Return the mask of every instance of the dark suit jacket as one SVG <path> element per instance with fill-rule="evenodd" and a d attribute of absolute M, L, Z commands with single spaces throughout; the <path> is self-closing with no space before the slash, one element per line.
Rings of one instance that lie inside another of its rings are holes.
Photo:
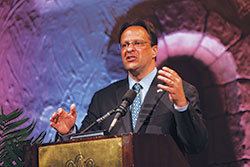
<path fill-rule="evenodd" d="M 164 91 L 159 92 L 157 86 L 158 83 L 162 82 L 155 78 L 150 87 L 142 105 L 134 132 L 136 133 L 165 134 L 170 134 L 174 139 L 182 152 L 196 153 L 201 151 L 207 143 L 207 131 L 200 110 L 198 93 L 195 87 L 183 81 L 183 86 L 186 97 L 189 102 L 188 110 L 181 113 L 175 110 L 172 103 L 170 102 L 168 93 Z M 125 79 L 112 84 L 105 88 L 95 93 L 93 97 L 86 117 L 82 122 L 81 131 L 97 119 L 109 111 L 117 107 L 121 102 L 123 96 L 129 88 L 127 79 Z M 112 131 L 111 134 L 119 134 L 132 132 L 132 126 L 130 112 L 127 112 L 125 116 L 121 118 Z M 113 119 L 114 115 L 95 126 L 92 130 L 99 130 L 108 129 Z"/>

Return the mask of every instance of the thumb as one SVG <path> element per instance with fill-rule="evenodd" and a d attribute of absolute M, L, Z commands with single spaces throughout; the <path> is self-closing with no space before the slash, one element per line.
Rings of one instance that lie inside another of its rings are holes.
<path fill-rule="evenodd" d="M 70 108 L 70 112 L 72 116 L 76 116 L 77 115 L 76 110 L 76 105 L 74 104 L 72 104 Z"/>
<path fill-rule="evenodd" d="M 172 103 L 174 103 L 173 100 L 173 98 L 171 94 L 169 94 L 169 98 Z"/>

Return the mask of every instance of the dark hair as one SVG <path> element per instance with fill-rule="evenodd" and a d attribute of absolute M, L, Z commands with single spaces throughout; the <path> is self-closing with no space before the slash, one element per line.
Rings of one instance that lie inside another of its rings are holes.
<path fill-rule="evenodd" d="M 134 26 L 140 26 L 144 28 L 147 32 L 150 38 L 151 44 L 151 46 L 157 45 L 158 43 L 157 36 L 156 34 L 154 25 L 150 22 L 146 20 L 136 19 L 136 20 L 124 23 L 121 27 L 118 42 L 119 40 L 119 44 L 120 42 L 122 33 L 129 27 Z"/>

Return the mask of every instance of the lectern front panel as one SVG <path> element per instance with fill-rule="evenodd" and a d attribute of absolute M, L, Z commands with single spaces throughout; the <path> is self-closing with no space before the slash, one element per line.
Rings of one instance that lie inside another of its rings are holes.
<path fill-rule="evenodd" d="M 110 138 L 99 140 L 86 141 L 62 144 L 45 146 L 41 146 L 38 148 L 39 160 L 39 167 L 93 167 L 101 167 L 105 166 L 110 167 L 115 167 L 122 166 L 122 138 L 120 137 L 118 138 Z"/>

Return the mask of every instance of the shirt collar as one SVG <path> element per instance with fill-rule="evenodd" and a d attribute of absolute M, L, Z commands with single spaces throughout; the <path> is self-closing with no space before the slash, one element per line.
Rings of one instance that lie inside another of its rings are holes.
<path fill-rule="evenodd" d="M 155 66 L 154 70 L 145 77 L 140 81 L 139 82 L 143 89 L 148 90 L 153 80 L 157 73 L 157 69 Z M 129 89 L 132 89 L 133 85 L 137 82 L 135 81 L 134 81 L 128 74 Z"/>

